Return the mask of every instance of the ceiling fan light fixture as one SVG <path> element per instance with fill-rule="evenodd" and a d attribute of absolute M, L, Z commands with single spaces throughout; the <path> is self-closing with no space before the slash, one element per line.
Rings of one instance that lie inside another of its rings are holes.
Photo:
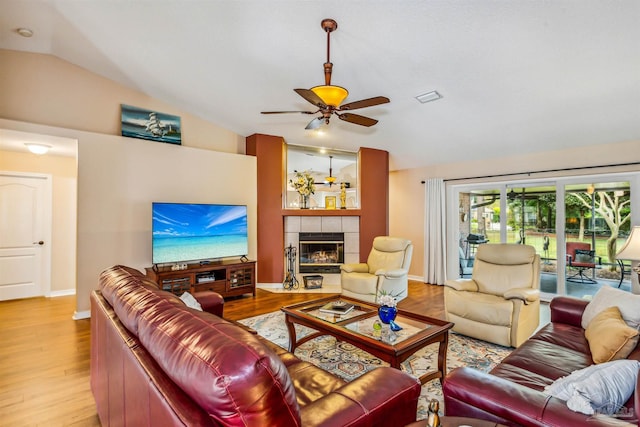
<path fill-rule="evenodd" d="M 332 175 L 332 160 L 333 156 L 330 155 L 329 158 L 330 159 L 329 176 L 325 177 L 325 181 L 328 182 L 330 187 L 335 183 L 336 179 L 337 178 Z"/>
<path fill-rule="evenodd" d="M 335 107 L 339 107 L 342 102 L 346 99 L 349 93 L 345 88 L 339 86 L 329 85 L 322 86 L 316 86 L 309 89 L 313 92 L 325 102 L 325 104 Z"/>

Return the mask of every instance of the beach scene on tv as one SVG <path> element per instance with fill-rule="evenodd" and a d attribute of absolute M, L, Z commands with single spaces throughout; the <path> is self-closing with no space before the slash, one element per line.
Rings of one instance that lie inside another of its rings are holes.
<path fill-rule="evenodd" d="M 214 259 L 246 255 L 248 251 L 247 216 L 247 206 L 238 205 L 153 203 L 152 210 L 153 217 L 152 236 L 153 264 L 159 264 Z"/>

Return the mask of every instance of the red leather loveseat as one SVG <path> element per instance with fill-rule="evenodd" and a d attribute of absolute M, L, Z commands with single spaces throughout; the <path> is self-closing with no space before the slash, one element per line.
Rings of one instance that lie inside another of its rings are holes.
<path fill-rule="evenodd" d="M 636 409 L 640 409 L 640 384 L 636 383 L 635 391 L 624 405 L 626 409 L 620 412 L 631 415 L 623 419 L 585 415 L 568 409 L 566 402 L 543 392 L 545 388 L 559 378 L 568 376 L 571 372 L 593 365 L 592 355 L 581 324 L 582 315 L 589 301 L 568 297 L 556 297 L 550 302 L 551 322 L 536 333 L 507 357 L 488 374 L 466 367 L 453 370 L 445 378 L 443 390 L 446 415 L 474 417 L 510 426 L 553 426 L 562 427 L 585 426 L 590 427 L 620 425 L 623 421 L 634 425 L 638 422 Z M 640 347 L 636 346 L 626 359 L 640 360 Z"/>
<path fill-rule="evenodd" d="M 186 307 L 178 297 L 160 290 L 137 270 L 115 265 L 100 275 L 99 288 L 91 294 L 91 385 L 101 422 L 105 426 L 359 426 L 404 425 L 415 421 L 420 385 L 414 378 L 394 368 L 378 368 L 348 383 L 321 369 L 298 358 L 241 327 L 211 313 L 222 314 L 222 299 L 214 292 L 195 295 L 206 311 L 202 312 Z"/>

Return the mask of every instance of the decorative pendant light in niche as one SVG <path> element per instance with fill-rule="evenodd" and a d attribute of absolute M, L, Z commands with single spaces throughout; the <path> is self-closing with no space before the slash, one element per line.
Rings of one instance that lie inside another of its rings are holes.
<path fill-rule="evenodd" d="M 336 180 L 336 177 L 332 176 L 332 157 L 334 157 L 330 155 L 329 158 L 330 159 L 329 176 L 324 178 L 327 183 L 328 181 L 330 188 Z"/>

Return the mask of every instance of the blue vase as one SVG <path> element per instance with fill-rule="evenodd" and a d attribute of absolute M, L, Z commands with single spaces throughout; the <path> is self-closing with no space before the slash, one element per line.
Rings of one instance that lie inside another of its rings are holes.
<path fill-rule="evenodd" d="M 383 305 L 379 307 L 378 312 L 379 317 L 382 323 L 387 324 L 391 324 L 389 323 L 396 319 L 397 313 L 397 308 Z"/>

